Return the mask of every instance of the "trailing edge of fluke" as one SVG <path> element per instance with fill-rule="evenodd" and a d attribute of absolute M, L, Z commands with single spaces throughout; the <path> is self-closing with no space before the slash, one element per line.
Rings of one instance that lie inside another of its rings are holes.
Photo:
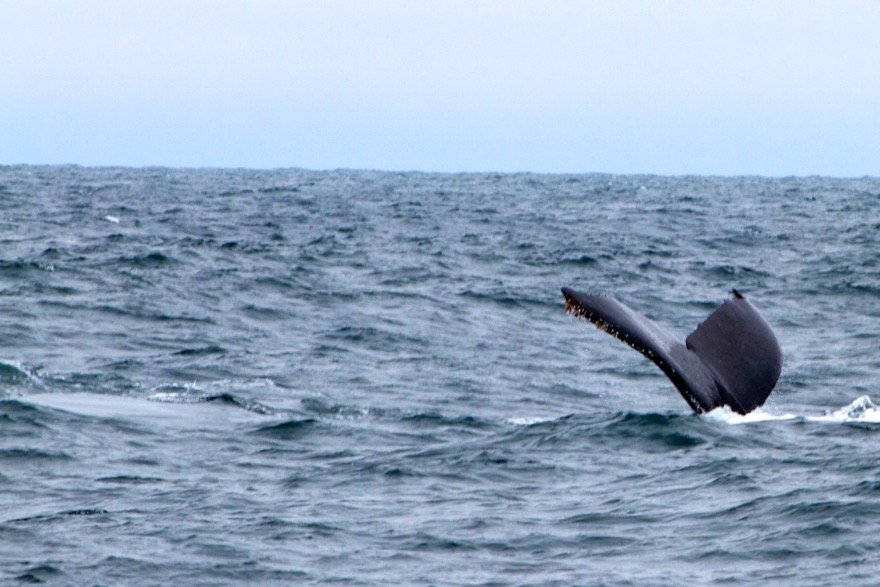
<path fill-rule="evenodd" d="M 687 337 L 684 344 L 677 341 L 659 325 L 613 298 L 589 295 L 562 287 L 567 313 L 587 320 L 635 349 L 654 362 L 669 378 L 694 411 L 701 413 L 726 405 L 740 414 L 746 414 L 763 404 L 773 389 L 781 372 L 782 354 L 775 335 L 768 324 L 737 290 Z"/>

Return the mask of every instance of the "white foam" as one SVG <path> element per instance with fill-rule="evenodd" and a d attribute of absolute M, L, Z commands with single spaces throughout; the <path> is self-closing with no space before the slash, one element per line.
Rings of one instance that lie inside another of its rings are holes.
<path fill-rule="evenodd" d="M 846 406 L 834 411 L 830 411 L 820 416 L 810 416 L 802 417 L 805 421 L 822 422 L 837 422 L 841 423 L 852 422 L 880 423 L 880 409 L 872 401 L 869 396 L 865 395 L 858 398 Z M 771 414 L 759 408 L 745 415 L 741 415 L 732 411 L 729 407 L 725 406 L 713 410 L 705 414 L 704 418 L 733 425 L 770 421 L 781 421 L 799 418 L 799 416 L 788 413 L 780 415 Z"/>
<path fill-rule="evenodd" d="M 200 388 L 195 382 L 190 383 L 162 383 L 148 390 L 150 394 L 146 399 L 157 402 L 166 403 L 197 403 L 204 400 L 209 394 Z"/>
<path fill-rule="evenodd" d="M 797 416 L 788 413 L 780 415 L 770 414 L 760 407 L 747 414 L 743 415 L 736 413 L 728 406 L 724 406 L 707 412 L 704 417 L 711 420 L 726 423 L 732 425 L 748 424 L 753 423 L 771 421 L 779 421 L 795 419 Z"/>
<path fill-rule="evenodd" d="M 556 418 L 546 417 L 514 417 L 512 418 L 508 418 L 507 421 L 509 423 L 516 426 L 529 426 L 540 423 L 547 422 L 554 420 Z"/>
<path fill-rule="evenodd" d="M 203 400 L 201 397 L 197 397 L 177 392 L 156 392 L 146 398 L 151 401 L 163 403 L 198 403 Z"/>

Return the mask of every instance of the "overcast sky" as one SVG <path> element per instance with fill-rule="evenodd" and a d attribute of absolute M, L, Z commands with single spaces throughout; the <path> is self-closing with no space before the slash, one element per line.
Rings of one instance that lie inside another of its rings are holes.
<path fill-rule="evenodd" d="M 794 1 L 456 1 L 123 0 L 41 1 L 0 0 L 0 164 L 76 163 L 85 165 L 352 168 L 440 171 L 498 171 L 880 176 L 880 1 Z"/>

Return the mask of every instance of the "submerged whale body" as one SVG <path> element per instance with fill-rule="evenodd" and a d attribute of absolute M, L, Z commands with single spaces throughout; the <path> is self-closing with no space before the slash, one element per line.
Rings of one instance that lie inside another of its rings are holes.
<path fill-rule="evenodd" d="M 773 389 L 781 372 L 782 354 L 775 336 L 767 323 L 740 293 L 734 290 L 732 299 L 726 300 L 681 343 L 653 321 L 612 298 L 586 294 L 562 287 L 567 313 L 590 321 L 598 327 L 632 347 L 654 362 L 668 377 L 695 412 L 706 412 L 725 405 L 743 415 L 762 405 Z"/>

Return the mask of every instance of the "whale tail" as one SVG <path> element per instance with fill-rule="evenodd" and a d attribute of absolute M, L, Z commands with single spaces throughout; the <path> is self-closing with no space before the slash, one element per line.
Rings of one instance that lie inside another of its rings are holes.
<path fill-rule="evenodd" d="M 762 405 L 774 388 L 781 372 L 782 356 L 777 340 L 770 327 L 753 306 L 737 291 L 696 328 L 682 344 L 656 323 L 613 298 L 589 295 L 563 287 L 567 313 L 584 318 L 648 357 L 665 373 L 691 407 L 698 412 L 705 412 L 726 405 L 740 414 L 745 414 Z"/>

